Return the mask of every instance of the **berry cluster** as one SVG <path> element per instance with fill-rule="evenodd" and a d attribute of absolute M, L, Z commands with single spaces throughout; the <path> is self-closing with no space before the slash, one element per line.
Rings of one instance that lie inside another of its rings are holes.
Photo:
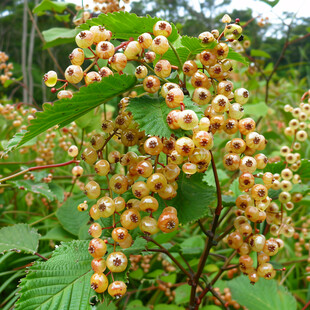
<path fill-rule="evenodd" d="M 13 64 L 11 63 L 7 63 L 9 56 L 5 53 L 1 51 L 0 52 L 0 83 L 3 84 L 12 77 Z"/>

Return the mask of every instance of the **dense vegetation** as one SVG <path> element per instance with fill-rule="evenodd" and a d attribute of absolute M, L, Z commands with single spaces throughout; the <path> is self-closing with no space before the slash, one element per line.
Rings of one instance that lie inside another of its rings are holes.
<path fill-rule="evenodd" d="M 130 12 L 124 12 L 123 1 L 94 1 L 94 7 L 80 7 L 50 0 L 21 2 L 4 0 L 0 18 L 0 141 L 0 307 L 23 309 L 208 309 L 308 309 L 310 296 L 309 253 L 310 202 L 309 121 L 310 117 L 309 64 L 309 18 L 297 18 L 287 12 L 278 25 L 270 24 L 267 16 L 258 16 L 250 10 L 235 10 L 227 15 L 224 7 L 232 1 L 201 0 L 198 12 L 188 1 L 140 1 L 132 3 Z"/>

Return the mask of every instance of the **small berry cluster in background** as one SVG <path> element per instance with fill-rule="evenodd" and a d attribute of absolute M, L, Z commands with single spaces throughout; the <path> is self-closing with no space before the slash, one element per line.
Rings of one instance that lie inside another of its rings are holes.
<path fill-rule="evenodd" d="M 0 83 L 3 84 L 12 77 L 13 64 L 11 63 L 7 63 L 9 56 L 5 53 L 1 51 L 0 52 Z"/>

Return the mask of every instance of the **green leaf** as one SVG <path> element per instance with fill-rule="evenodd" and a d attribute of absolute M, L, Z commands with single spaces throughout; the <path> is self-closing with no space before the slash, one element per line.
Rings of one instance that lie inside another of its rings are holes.
<path fill-rule="evenodd" d="M 215 187 L 216 185 L 213 172 L 212 169 L 209 169 L 204 173 L 202 181 L 203 180 L 205 182 L 210 186 L 211 186 Z M 221 169 L 217 169 L 217 171 L 220 183 L 222 184 L 229 180 L 230 178 L 225 171 Z"/>
<path fill-rule="evenodd" d="M 62 243 L 53 253 L 52 257 L 47 262 L 36 262 L 33 266 L 28 269 L 29 271 L 26 277 L 21 280 L 20 289 L 20 298 L 15 305 L 15 309 L 30 310 L 38 309 L 42 310 L 59 309 L 69 309 L 90 310 L 89 298 L 97 294 L 90 288 L 90 278 L 93 273 L 90 266 L 92 258 L 88 252 L 88 241 L 74 241 L 66 243 Z"/>
<path fill-rule="evenodd" d="M 309 179 L 310 177 L 310 160 L 304 159 L 301 160 L 301 165 L 298 171 L 297 172 L 300 176 L 302 180 L 307 179 Z"/>
<path fill-rule="evenodd" d="M 21 131 L 16 133 L 9 141 L 5 148 L 6 153 L 10 152 L 11 151 L 16 148 L 19 143 L 20 143 L 24 136 L 26 132 L 26 130 L 21 130 Z M 32 145 L 36 143 L 35 139 L 32 139 L 30 140 L 23 145 L 25 146 Z"/>
<path fill-rule="evenodd" d="M 171 64 L 179 67 L 180 65 L 179 61 L 174 52 L 170 47 L 167 52 L 163 55 L 162 59 L 168 60 Z M 183 47 L 178 47 L 180 48 L 176 48 L 176 51 L 179 56 L 182 63 L 182 65 L 183 65 L 190 55 L 190 51 L 187 48 Z M 155 63 L 161 59 L 161 58 L 158 54 L 154 63 Z M 179 68 L 180 71 L 183 68 Z"/>
<path fill-rule="evenodd" d="M 236 198 L 228 195 L 222 195 L 222 201 L 223 207 L 231 207 L 235 206 L 235 202 Z"/>
<path fill-rule="evenodd" d="M 57 201 L 62 202 L 63 202 L 64 198 L 64 191 L 63 187 L 60 186 L 54 183 L 49 183 L 48 186 L 51 191 L 52 191 L 53 195 Z"/>
<path fill-rule="evenodd" d="M 136 40 L 143 32 L 153 32 L 153 27 L 157 21 L 163 20 L 157 17 L 152 17 L 148 15 L 145 17 L 139 17 L 135 14 L 121 11 L 117 12 L 105 14 L 100 14 L 97 18 L 93 18 L 89 20 L 87 20 L 86 24 L 81 25 L 79 29 L 88 29 L 94 25 L 102 25 L 112 32 L 112 38 L 127 40 L 132 37 Z M 179 35 L 175 26 L 176 25 L 171 24 L 172 28 L 172 32 L 168 39 L 171 43 L 178 39 Z"/>
<path fill-rule="evenodd" d="M 231 48 L 229 48 L 229 52 L 227 58 L 230 59 L 240 62 L 248 66 L 249 64 L 248 60 L 242 56 L 240 54 L 236 52 Z"/>
<path fill-rule="evenodd" d="M 180 244 L 182 251 L 183 254 L 193 254 L 191 255 L 201 254 L 203 251 L 205 243 L 204 239 L 201 234 L 197 236 L 193 236 L 186 239 Z"/>
<path fill-rule="evenodd" d="M 44 48 L 45 49 L 60 45 L 62 45 L 74 42 L 74 37 L 78 34 L 78 30 L 77 29 L 73 29 L 61 27 L 55 27 L 44 31 L 42 33 L 43 36 L 45 41 Z"/>
<path fill-rule="evenodd" d="M 268 163 L 267 164 L 265 168 L 264 167 L 263 172 L 271 172 L 272 174 L 279 173 L 280 175 L 281 171 L 285 168 L 285 163 L 281 161 L 280 162 Z"/>
<path fill-rule="evenodd" d="M 157 97 L 143 96 L 138 98 L 132 98 L 127 109 L 132 112 L 134 120 L 138 123 L 141 131 L 145 131 L 146 135 L 154 135 L 169 138 L 172 134 L 185 133 L 181 130 L 174 130 L 170 129 L 167 123 L 166 118 L 171 109 L 167 106 L 163 97 Z M 202 112 L 201 108 L 194 104 L 187 96 L 184 100 L 185 107 L 193 110 L 197 113 L 198 117 L 202 117 Z"/>
<path fill-rule="evenodd" d="M 45 197 L 50 201 L 52 201 L 55 199 L 55 195 L 54 194 L 51 190 L 48 184 L 42 182 L 38 183 L 33 182 L 35 181 L 29 180 L 16 180 L 18 181 L 13 181 L 7 182 L 13 185 L 17 188 L 19 189 L 23 189 L 30 192 L 37 194 L 39 194 Z"/>
<path fill-rule="evenodd" d="M 96 309 L 97 310 L 116 310 L 117 308 L 115 304 L 106 298 L 105 299 L 102 304 L 98 305 Z"/>
<path fill-rule="evenodd" d="M 216 191 L 214 187 L 206 185 L 202 180 L 203 175 L 197 173 L 193 175 L 189 178 L 182 172 L 178 181 L 178 195 L 173 199 L 169 201 L 169 205 L 173 206 L 177 209 L 179 221 L 183 224 L 195 221 L 205 216 L 210 214 L 210 206 L 212 202 L 216 199 Z"/>
<path fill-rule="evenodd" d="M 245 107 L 245 113 L 248 115 L 254 116 L 257 118 L 259 117 L 263 117 L 267 115 L 268 111 L 268 106 L 263 102 L 259 102 L 257 103 L 247 104 Z"/>
<path fill-rule="evenodd" d="M 265 3 L 271 6 L 272 7 L 276 6 L 279 2 L 281 0 L 260 0 L 260 1 Z"/>
<path fill-rule="evenodd" d="M 142 301 L 140 300 L 134 300 L 130 302 L 126 308 L 128 310 L 149 310 L 149 308 L 144 306 L 143 305 Z"/>
<path fill-rule="evenodd" d="M 176 305 L 163 304 L 159 304 L 155 306 L 154 310 L 182 310 L 186 309 L 184 307 L 180 307 Z"/>
<path fill-rule="evenodd" d="M 55 1 L 48 0 L 44 0 L 38 4 L 33 10 L 33 13 L 38 14 L 36 15 L 40 16 L 45 14 L 45 11 L 51 11 L 57 13 L 63 13 L 64 10 L 66 10 L 68 3 L 62 3 Z"/>
<path fill-rule="evenodd" d="M 251 52 L 251 56 L 254 57 L 260 57 L 271 58 L 270 54 L 269 54 L 266 52 L 262 50 L 252 49 Z"/>
<path fill-rule="evenodd" d="M 115 75 L 104 78 L 103 81 L 91 84 L 86 87 L 82 87 L 79 92 L 75 93 L 72 99 L 67 99 L 67 98 L 56 101 L 53 105 L 44 103 L 42 112 L 36 112 L 36 118 L 32 120 L 27 132 L 21 140 L 15 147 L 19 147 L 33 138 L 50 128 L 56 125 L 62 127 L 67 125 L 96 107 L 127 91 L 135 85 L 136 79 L 134 76 L 130 76 L 123 74 L 125 75 Z"/>
<path fill-rule="evenodd" d="M 194 55 L 198 54 L 205 50 L 206 49 L 211 49 L 215 47 L 217 43 L 216 42 L 212 42 L 208 44 L 203 44 L 201 40 L 197 38 L 193 37 L 186 36 L 182 36 L 181 40 L 181 44 L 188 49 L 191 54 Z"/>
<path fill-rule="evenodd" d="M 188 303 L 188 302 L 190 298 L 191 287 L 187 284 L 179 286 L 175 290 L 175 301 L 176 305 L 185 304 L 183 303 Z"/>
<path fill-rule="evenodd" d="M 74 239 L 75 237 L 62 228 L 61 225 L 57 225 L 48 231 L 47 234 L 41 237 L 40 236 L 40 240 L 46 240 L 63 241 L 70 241 Z"/>
<path fill-rule="evenodd" d="M 286 310 L 296 310 L 297 306 L 295 298 L 282 286 L 278 286 L 276 280 L 266 280 L 261 278 L 254 286 L 250 285 L 248 277 L 244 276 L 240 276 L 227 282 L 232 294 L 232 299 L 236 300 L 240 304 L 251 310 L 273 310 L 277 309 Z"/>
<path fill-rule="evenodd" d="M 62 225 L 65 230 L 76 236 L 78 236 L 80 228 L 85 225 L 89 220 L 89 215 L 87 211 L 82 212 L 77 210 L 77 206 L 84 201 L 90 201 L 87 196 L 82 193 L 69 198 L 68 198 L 64 204 L 57 210 L 56 215 L 59 221 Z"/>
<path fill-rule="evenodd" d="M 0 253 L 2 254 L 7 251 L 14 251 L 28 253 L 33 254 L 37 252 L 39 240 L 40 236 L 35 228 L 31 228 L 28 224 L 16 224 L 16 225 L 4 227 L 5 228 L 0 229 Z"/>
<path fill-rule="evenodd" d="M 124 249 L 121 251 L 127 256 L 132 255 L 136 255 L 140 254 L 144 249 L 145 251 L 146 244 L 147 246 L 147 241 L 141 237 L 137 237 L 139 238 L 136 238 L 133 244 L 130 248 Z"/>

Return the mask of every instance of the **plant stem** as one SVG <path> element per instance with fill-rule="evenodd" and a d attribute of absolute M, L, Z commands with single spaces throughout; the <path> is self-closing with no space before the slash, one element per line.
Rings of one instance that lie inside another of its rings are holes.
<path fill-rule="evenodd" d="M 34 254 L 46 261 L 49 259 L 45 257 L 36 252 Z"/>
<path fill-rule="evenodd" d="M 193 274 L 189 272 L 175 259 L 171 253 L 160 244 L 150 237 L 148 236 L 143 236 L 144 239 L 148 241 L 153 243 L 159 247 L 159 249 L 147 249 L 147 251 L 154 252 L 158 252 L 166 254 L 179 268 L 185 275 L 189 277 L 189 279 L 193 279 Z"/>
<path fill-rule="evenodd" d="M 56 216 L 56 211 L 52 213 L 34 222 L 28 225 L 31 226 L 35 225 L 39 223 L 40 223 L 40 222 L 45 220 L 49 218 L 54 216 L 55 214 Z"/>
<path fill-rule="evenodd" d="M 191 295 L 190 300 L 189 309 L 192 310 L 196 308 L 196 291 L 198 283 L 207 259 L 209 255 L 212 246 L 216 245 L 218 242 L 214 242 L 215 234 L 216 228 L 217 230 L 218 223 L 222 208 L 222 200 L 221 189 L 219 180 L 215 163 L 214 156 L 210 150 L 211 156 L 211 161 L 216 185 L 217 193 L 217 205 L 214 216 L 211 229 L 209 233 L 209 237 L 207 238 L 205 243 L 205 247 L 199 262 L 197 271 L 192 282 Z"/>
<path fill-rule="evenodd" d="M 27 169 L 21 171 L 15 174 L 8 176 L 4 178 L 0 179 L 0 183 L 1 183 L 7 180 L 14 178 L 18 176 L 26 173 L 32 171 L 46 169 L 52 168 L 65 166 L 69 165 L 73 163 L 79 163 L 79 161 L 75 159 L 72 160 L 68 162 L 57 164 L 46 165 L 42 166 L 31 167 Z"/>

